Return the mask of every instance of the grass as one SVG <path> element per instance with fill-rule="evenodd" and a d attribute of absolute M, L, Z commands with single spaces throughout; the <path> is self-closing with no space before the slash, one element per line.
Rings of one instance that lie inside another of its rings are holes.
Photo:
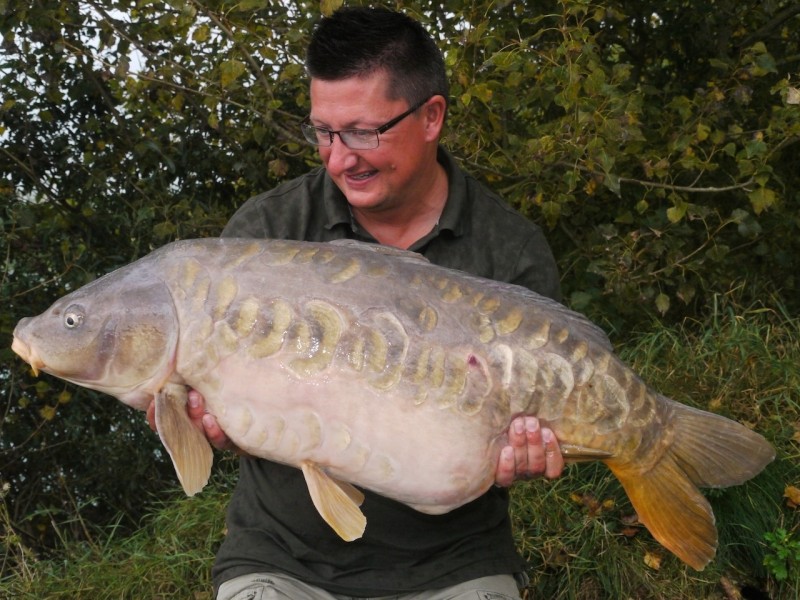
<path fill-rule="evenodd" d="M 129 537 L 117 537 L 114 526 L 94 533 L 92 542 L 66 543 L 59 555 L 46 559 L 38 559 L 19 551 L 15 574 L 0 582 L 0 598 L 64 600 L 165 600 L 169 599 L 212 600 L 210 570 L 214 553 L 224 536 L 224 515 L 232 480 L 218 475 L 200 496 L 188 498 L 176 489 L 170 500 L 155 502 L 141 529 Z"/>
<path fill-rule="evenodd" d="M 782 311 L 762 309 L 720 311 L 709 323 L 687 322 L 681 328 L 660 329 L 629 337 L 619 353 L 655 388 L 676 400 L 733 417 L 757 429 L 775 444 L 779 457 L 759 476 L 745 485 L 707 493 L 716 515 L 721 544 L 716 558 L 702 573 L 691 570 L 657 544 L 637 522 L 627 498 L 610 472 L 601 464 L 571 466 L 566 476 L 552 482 L 536 481 L 519 484 L 512 489 L 512 515 L 518 547 L 530 564 L 529 598 L 558 600 L 651 599 L 791 600 L 800 597 L 800 513 L 783 498 L 787 486 L 800 486 L 800 322 Z M 54 557 L 35 557 L 11 531 L 0 496 L 0 549 L 15 567 L 0 582 L 0 598 L 93 600 L 112 599 L 211 600 L 210 569 L 214 553 L 224 534 L 224 510 L 233 478 L 218 474 L 209 488 L 191 500 L 176 493 L 172 499 L 155 504 L 138 533 L 120 538 L 113 527 L 94 533 L 92 543 L 63 541 L 63 547 Z"/>

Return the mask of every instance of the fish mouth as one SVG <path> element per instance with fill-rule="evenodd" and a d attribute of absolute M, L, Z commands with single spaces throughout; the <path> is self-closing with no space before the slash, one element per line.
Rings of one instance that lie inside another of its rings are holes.
<path fill-rule="evenodd" d="M 18 337 L 14 336 L 11 349 L 30 365 L 35 376 L 39 376 L 39 371 L 45 367 L 45 364 L 32 348 Z"/>

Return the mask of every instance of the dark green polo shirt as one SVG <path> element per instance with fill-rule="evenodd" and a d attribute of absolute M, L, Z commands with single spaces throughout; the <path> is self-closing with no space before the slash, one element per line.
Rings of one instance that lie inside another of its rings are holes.
<path fill-rule="evenodd" d="M 440 148 L 438 159 L 447 171 L 449 190 L 447 202 L 439 223 L 433 231 L 413 245 L 410 249 L 422 253 L 433 263 L 492 279 L 521 285 L 554 299 L 561 300 L 557 268 L 550 249 L 540 228 L 522 216 L 474 178 L 462 171 L 447 152 Z M 347 200 L 322 167 L 310 173 L 250 199 L 233 216 L 222 233 L 222 237 L 245 237 L 324 241 L 346 238 L 375 242 L 374 238 L 353 222 Z"/>
<path fill-rule="evenodd" d="M 369 522 L 363 539 L 348 543 L 341 540 L 319 516 L 311 502 L 301 471 L 252 457 L 241 458 L 239 480 L 231 500 L 227 517 L 228 533 L 218 553 L 213 572 L 215 587 L 227 580 L 244 574 L 275 571 L 285 573 L 334 593 L 364 597 L 440 588 L 483 576 L 521 572 L 525 567 L 515 548 L 508 513 L 508 493 L 496 487 L 473 502 L 442 516 L 424 515 L 404 505 L 368 492 L 362 508 Z M 460 169 L 448 153 L 440 149 L 438 159 L 448 173 L 449 193 L 444 211 L 435 229 L 411 247 L 434 263 L 500 281 L 522 285 L 560 301 L 560 289 L 556 264 L 541 230 Z M 352 217 L 345 198 L 322 167 L 247 201 L 230 220 L 222 236 L 328 241 L 345 238 L 375 241 Z"/>

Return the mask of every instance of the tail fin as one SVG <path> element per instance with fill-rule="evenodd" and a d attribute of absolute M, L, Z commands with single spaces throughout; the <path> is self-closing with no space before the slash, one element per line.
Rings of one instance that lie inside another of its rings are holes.
<path fill-rule="evenodd" d="M 671 425 L 674 429 L 674 438 L 658 462 L 643 473 L 636 463 L 620 464 L 611 459 L 606 462 L 626 491 L 641 521 L 659 542 L 696 570 L 702 570 L 715 555 L 717 544 L 717 535 L 714 516 L 710 506 L 697 487 L 723 487 L 740 484 L 757 475 L 775 456 L 774 449 L 763 437 L 736 422 L 720 416 L 692 408 L 663 398 L 674 405 L 674 417 Z"/>

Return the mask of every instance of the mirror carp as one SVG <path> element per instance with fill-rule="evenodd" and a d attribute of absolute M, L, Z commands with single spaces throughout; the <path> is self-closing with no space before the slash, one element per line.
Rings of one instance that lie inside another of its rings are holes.
<path fill-rule="evenodd" d="M 319 243 L 271 240 L 209 238 L 174 242 L 59 299 L 40 316 L 22 319 L 15 330 L 12 349 L 38 371 L 114 396 L 126 404 L 142 411 L 155 399 L 157 429 L 187 495 L 201 491 L 209 478 L 213 455 L 205 436 L 190 423 L 185 406 L 189 387 L 197 389 L 229 438 L 246 453 L 302 469 L 313 502 L 323 519 L 345 540 L 357 539 L 365 532 L 361 486 L 429 514 L 443 514 L 477 498 L 493 484 L 496 465 L 513 417 L 532 414 L 555 432 L 567 460 L 600 460 L 621 482 L 640 520 L 660 543 L 695 569 L 703 569 L 716 553 L 717 535 L 712 508 L 697 488 L 738 485 L 756 475 L 774 458 L 774 450 L 762 436 L 727 418 L 680 404 L 657 393 L 615 355 L 606 334 L 583 316 L 524 288 L 436 266 L 414 253 L 359 242 Z"/>

